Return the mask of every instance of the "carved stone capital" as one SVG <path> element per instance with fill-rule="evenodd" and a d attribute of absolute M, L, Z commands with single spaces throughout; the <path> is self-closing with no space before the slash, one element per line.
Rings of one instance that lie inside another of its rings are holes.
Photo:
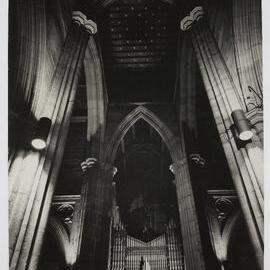
<path fill-rule="evenodd" d="M 73 11 L 72 16 L 72 18 L 74 22 L 80 24 L 78 25 L 83 25 L 87 32 L 88 32 L 92 35 L 96 34 L 97 32 L 97 24 L 93 21 L 89 19 L 87 19 L 86 15 L 85 15 L 80 11 Z"/>
<path fill-rule="evenodd" d="M 176 174 L 179 169 L 180 171 L 182 167 L 187 165 L 187 159 L 185 158 L 182 159 L 174 163 L 169 166 L 170 171 L 175 175 Z"/>
<path fill-rule="evenodd" d="M 81 168 L 83 172 L 85 172 L 90 168 L 94 166 L 97 162 L 97 159 L 95 158 L 90 158 L 92 157 L 88 158 L 84 161 L 82 162 L 81 163 Z"/>
<path fill-rule="evenodd" d="M 209 200 L 211 207 L 214 211 L 215 212 L 215 216 L 219 222 L 222 229 L 230 215 L 234 212 L 235 209 L 239 207 L 236 192 L 233 190 L 208 190 Z"/>
<path fill-rule="evenodd" d="M 200 6 L 196 6 L 190 13 L 190 14 L 183 18 L 180 23 L 180 27 L 182 31 L 186 31 L 190 29 L 195 21 L 198 21 L 203 18 L 204 12 L 202 7 Z"/>
<path fill-rule="evenodd" d="M 63 222 L 63 224 L 67 225 L 68 231 L 70 233 L 73 221 L 73 218 L 75 206 L 80 200 L 81 199 L 80 195 L 55 195 L 54 197 L 53 195 L 52 206 L 52 213 L 57 217 Z"/>
<path fill-rule="evenodd" d="M 247 110 L 250 111 L 256 109 L 262 110 L 263 108 L 263 97 L 262 92 L 255 88 L 249 85 L 248 88 L 249 93 L 245 98 L 245 102 L 247 106 Z"/>
<path fill-rule="evenodd" d="M 263 110 L 261 109 L 255 108 L 251 110 L 245 113 L 245 114 L 247 118 L 250 122 L 252 126 L 257 126 L 255 125 L 262 124 L 263 122 Z"/>
<path fill-rule="evenodd" d="M 189 155 L 189 157 L 193 164 L 194 164 L 200 167 L 201 168 L 203 168 L 205 164 L 206 160 L 204 158 L 203 159 L 199 153 L 193 153 Z"/>
<path fill-rule="evenodd" d="M 117 168 L 114 166 L 108 163 L 103 162 L 99 162 L 96 158 L 90 157 L 84 160 L 81 164 L 81 168 L 84 173 L 89 169 L 95 166 L 95 167 L 109 172 L 109 174 L 110 172 L 113 178 L 117 172 Z"/>
<path fill-rule="evenodd" d="M 74 210 L 74 205 L 72 204 L 67 203 L 63 203 L 63 204 L 58 206 L 56 210 L 57 215 L 62 219 L 64 223 L 68 224 L 72 223 Z"/>
<path fill-rule="evenodd" d="M 113 166 L 112 168 L 112 172 L 113 178 L 115 176 L 118 170 L 117 167 Z"/>
<path fill-rule="evenodd" d="M 220 221 L 218 222 L 224 223 L 228 217 L 231 212 L 232 212 L 233 206 L 233 202 L 231 199 L 224 197 L 219 197 L 221 198 L 217 198 L 214 203 L 215 203 L 215 207 L 217 214 L 217 219 Z"/>

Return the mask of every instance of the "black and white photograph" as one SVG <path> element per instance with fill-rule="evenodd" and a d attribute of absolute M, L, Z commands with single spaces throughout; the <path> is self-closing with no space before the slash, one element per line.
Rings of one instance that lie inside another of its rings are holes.
<path fill-rule="evenodd" d="M 264 163 L 264 113 L 263 39 L 262 0 L 9 0 L 8 4 L 7 123 L 8 128 L 7 145 L 7 189 L 8 270 L 268 270 L 264 265 Z"/>

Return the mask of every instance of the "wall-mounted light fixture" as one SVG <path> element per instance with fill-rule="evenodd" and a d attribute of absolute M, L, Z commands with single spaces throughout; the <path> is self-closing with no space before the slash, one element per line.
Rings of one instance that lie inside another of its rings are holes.
<path fill-rule="evenodd" d="M 47 143 L 47 139 L 50 129 L 51 125 L 51 121 L 49 118 L 43 117 L 41 117 L 37 124 L 35 133 L 31 142 L 32 147 L 36 149 L 37 150 L 42 150 L 46 147 Z"/>
<path fill-rule="evenodd" d="M 239 110 L 234 110 L 231 115 L 233 119 L 238 135 L 239 139 L 243 141 L 247 141 L 251 139 L 253 135 L 253 133 L 251 129 L 251 125 L 244 113 L 241 109 L 237 109 Z"/>

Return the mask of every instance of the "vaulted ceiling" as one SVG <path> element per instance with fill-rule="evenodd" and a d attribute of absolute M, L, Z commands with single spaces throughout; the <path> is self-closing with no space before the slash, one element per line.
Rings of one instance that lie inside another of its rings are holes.
<path fill-rule="evenodd" d="M 104 65 L 109 97 L 111 101 L 123 102 L 144 101 L 172 101 L 173 97 L 176 71 L 176 59 L 178 32 L 178 19 L 177 11 L 174 5 L 158 0 L 151 0 L 147 1 L 139 0 L 117 0 L 107 7 L 103 8 L 97 18 L 99 29 L 99 36 Z"/>
<path fill-rule="evenodd" d="M 98 24 L 98 35 L 96 40 L 100 42 L 100 48 L 105 71 L 105 76 L 109 98 L 109 103 L 120 102 L 173 102 L 176 67 L 177 47 L 181 42 L 178 31 L 179 26 L 180 10 L 176 4 L 158 0 L 116 0 L 108 5 L 101 7 L 95 19 Z M 133 195 L 125 199 L 124 192 L 120 202 L 127 208 L 136 197 L 135 190 L 133 184 L 136 180 L 139 184 L 147 178 L 165 180 L 171 177 L 167 167 L 171 162 L 167 149 L 159 136 L 148 124 L 139 121 L 128 133 L 123 140 L 119 149 L 117 161 L 121 183 L 129 182 Z M 231 180 L 217 133 L 214 120 L 201 78 L 197 75 L 196 80 L 197 84 L 195 101 L 196 105 L 196 116 L 197 122 L 199 151 L 207 161 L 205 168 L 205 174 L 198 176 L 204 184 L 205 188 L 232 188 Z M 85 158 L 86 146 L 86 122 L 72 122 L 58 183 L 57 193 L 66 194 L 72 193 L 79 194 L 81 182 L 77 179 L 81 179 L 80 162 Z M 87 117 L 86 89 L 84 73 L 82 71 L 72 116 Z M 160 162 L 164 162 L 165 167 L 159 166 Z"/>

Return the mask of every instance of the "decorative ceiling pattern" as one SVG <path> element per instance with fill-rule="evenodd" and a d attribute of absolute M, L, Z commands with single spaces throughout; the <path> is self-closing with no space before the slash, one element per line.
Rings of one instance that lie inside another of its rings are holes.
<path fill-rule="evenodd" d="M 138 0 L 134 1 L 121 1 L 119 0 L 104 9 L 98 17 L 99 33 L 107 83 L 109 96 L 112 101 L 155 101 L 172 100 L 174 88 L 176 68 L 176 49 L 178 34 L 178 18 L 175 6 L 158 0 L 142 1 Z"/>

